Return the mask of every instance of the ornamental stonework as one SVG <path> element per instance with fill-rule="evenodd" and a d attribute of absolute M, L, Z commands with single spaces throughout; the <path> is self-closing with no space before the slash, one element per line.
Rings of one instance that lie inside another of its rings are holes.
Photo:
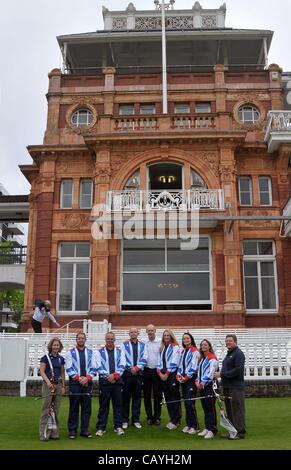
<path fill-rule="evenodd" d="M 192 155 L 195 160 L 202 160 L 212 171 L 214 173 L 216 177 L 219 177 L 219 157 L 217 152 L 211 151 L 205 151 L 199 152 L 201 151 L 196 151 L 192 153 Z"/>
<path fill-rule="evenodd" d="M 71 230 L 78 230 L 81 228 L 89 228 L 90 225 L 89 216 L 85 214 L 78 214 L 74 213 L 72 214 L 64 214 L 61 219 L 61 228 L 65 227 Z"/>
<path fill-rule="evenodd" d="M 232 165 L 221 165 L 219 169 L 219 171 L 220 177 L 222 182 L 232 182 L 236 179 L 237 173 L 237 168 L 236 163 Z"/>
<path fill-rule="evenodd" d="M 127 18 L 121 17 L 114 17 L 112 23 L 112 29 L 115 30 L 126 30 L 127 28 Z"/>
<path fill-rule="evenodd" d="M 207 29 L 216 28 L 217 26 L 217 17 L 212 15 L 202 15 L 201 18 L 201 24 L 202 28 Z"/>
<path fill-rule="evenodd" d="M 98 184 L 102 184 L 106 183 L 108 184 L 110 182 L 111 172 L 110 168 L 97 168 L 96 171 L 95 182 Z"/>
<path fill-rule="evenodd" d="M 246 220 L 244 221 L 240 221 L 241 225 L 244 226 L 251 228 L 255 228 L 259 227 L 262 228 L 276 228 L 278 224 L 278 222 L 277 221 L 265 220 Z M 257 216 L 264 217 L 272 215 L 270 211 L 262 211 L 251 210 L 244 212 L 245 217 L 246 216 Z"/>

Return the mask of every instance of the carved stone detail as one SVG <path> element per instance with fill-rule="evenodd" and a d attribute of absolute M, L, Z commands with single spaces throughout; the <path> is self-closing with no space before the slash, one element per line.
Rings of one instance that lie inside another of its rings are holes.
<path fill-rule="evenodd" d="M 220 177 L 222 182 L 233 182 L 237 175 L 237 166 L 236 162 L 233 164 L 222 164 L 219 169 L 219 171 Z"/>
<path fill-rule="evenodd" d="M 249 227 L 259 227 L 264 228 L 264 227 L 268 228 L 272 228 L 277 226 L 278 222 L 274 221 L 266 220 L 244 220 L 246 221 L 241 221 L 241 224 L 246 226 Z M 244 212 L 244 215 L 249 216 L 269 216 L 272 214 L 268 211 L 259 211 L 252 210 Z"/>
<path fill-rule="evenodd" d="M 202 15 L 201 18 L 201 26 L 203 29 L 207 29 L 216 28 L 217 26 L 217 17 L 213 15 Z"/>
<path fill-rule="evenodd" d="M 65 214 L 62 219 L 62 225 L 72 230 L 76 230 L 89 225 L 89 221 L 88 216 L 84 214 L 79 214 L 73 213 L 71 214 Z"/>
<path fill-rule="evenodd" d="M 218 178 L 219 176 L 219 161 L 218 153 L 213 151 L 213 152 L 202 151 L 202 152 L 197 151 L 193 153 L 195 159 L 200 159 L 207 164 L 207 165 Z"/>
<path fill-rule="evenodd" d="M 109 167 L 102 167 L 96 169 L 96 173 L 95 180 L 97 184 L 100 183 L 105 184 L 103 183 L 107 183 L 107 185 L 110 181 L 111 171 Z"/>

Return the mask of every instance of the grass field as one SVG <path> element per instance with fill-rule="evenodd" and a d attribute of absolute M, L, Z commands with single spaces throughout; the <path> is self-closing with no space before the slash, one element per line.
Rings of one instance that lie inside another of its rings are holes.
<path fill-rule="evenodd" d="M 198 436 L 185 435 L 181 432 L 182 426 L 176 430 L 170 431 L 165 428 L 165 424 L 169 421 L 164 408 L 161 426 L 149 426 L 145 424 L 145 418 L 143 413 L 142 418 L 143 429 L 139 430 L 129 427 L 124 436 L 117 436 L 113 431 L 111 415 L 106 434 L 100 438 L 95 437 L 95 426 L 98 407 L 98 398 L 93 399 L 93 409 L 90 429 L 94 435 L 92 439 L 87 439 L 80 437 L 73 441 L 68 439 L 66 426 L 68 413 L 68 398 L 63 398 L 60 414 L 61 430 L 61 437 L 59 441 L 40 442 L 38 438 L 38 422 L 41 406 L 41 401 L 36 401 L 32 398 L 0 397 L 0 415 L 1 419 L 0 450 L 14 450 L 57 449 L 116 450 L 225 450 L 229 449 L 240 450 L 291 450 L 291 398 L 251 399 L 246 400 L 247 410 L 247 436 L 245 440 L 230 441 L 221 437 L 226 432 L 219 427 L 219 434 L 213 439 L 208 441 Z M 203 423 L 200 403 L 197 407 L 199 414 L 201 429 Z"/>

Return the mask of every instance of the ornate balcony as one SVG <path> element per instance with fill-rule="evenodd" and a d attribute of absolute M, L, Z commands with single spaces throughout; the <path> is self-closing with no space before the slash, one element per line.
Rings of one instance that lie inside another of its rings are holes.
<path fill-rule="evenodd" d="M 274 152 L 279 148 L 280 144 L 287 143 L 291 143 L 291 111 L 286 111 L 271 111 L 268 113 L 268 117 L 265 137 L 265 141 L 268 145 L 268 152 Z"/>
<path fill-rule="evenodd" d="M 172 211 L 176 210 L 181 211 L 189 211 L 197 209 L 203 210 L 220 211 L 224 210 L 224 195 L 223 190 L 195 189 L 189 190 L 161 190 L 159 191 L 155 190 L 151 191 L 133 190 L 111 191 L 107 192 L 107 205 L 110 211 Z"/>

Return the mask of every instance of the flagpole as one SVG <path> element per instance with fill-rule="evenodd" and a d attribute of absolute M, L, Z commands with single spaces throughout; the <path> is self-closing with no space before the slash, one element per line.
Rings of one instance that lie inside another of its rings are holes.
<path fill-rule="evenodd" d="M 161 8 L 162 12 L 162 76 L 163 98 L 163 114 L 167 114 L 168 113 L 167 92 L 167 66 L 166 45 L 166 32 L 165 11 L 165 0 L 162 0 Z"/>

